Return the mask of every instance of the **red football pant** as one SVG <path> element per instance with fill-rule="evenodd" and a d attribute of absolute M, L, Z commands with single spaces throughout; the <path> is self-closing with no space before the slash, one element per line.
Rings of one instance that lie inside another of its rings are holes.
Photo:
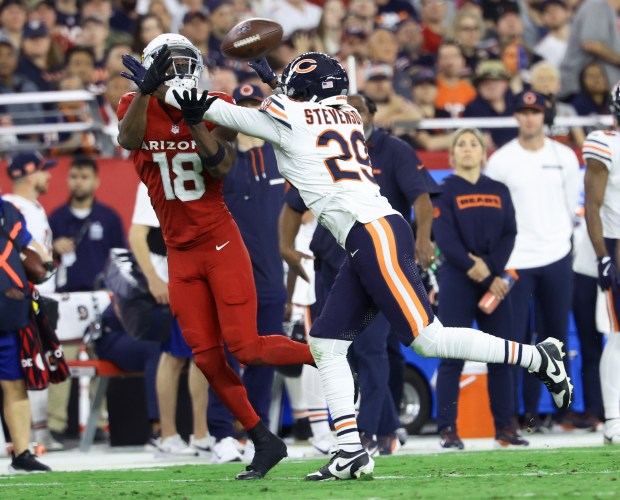
<path fill-rule="evenodd" d="M 298 343 L 279 335 L 259 337 L 256 324 L 257 308 L 257 299 L 250 258 L 236 224 L 231 217 L 209 233 L 201 242 L 188 249 L 168 248 L 170 302 L 172 310 L 178 321 L 184 337 L 196 358 L 196 364 L 203 372 L 216 393 L 246 429 L 253 427 L 259 420 L 248 401 L 243 384 L 233 371 L 222 368 L 226 363 L 223 349 L 224 341 L 229 350 L 243 365 L 255 365 L 314 364 L 308 345 Z M 211 369 L 214 364 L 218 369 Z"/>

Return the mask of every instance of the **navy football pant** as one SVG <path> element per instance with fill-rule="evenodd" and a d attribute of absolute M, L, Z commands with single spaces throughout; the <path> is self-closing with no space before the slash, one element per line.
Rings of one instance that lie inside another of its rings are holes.
<path fill-rule="evenodd" d="M 486 293 L 487 288 L 474 282 L 464 273 L 445 263 L 439 274 L 439 286 L 441 293 L 439 304 L 439 317 L 444 327 L 471 327 L 475 319 L 480 330 L 495 336 L 514 341 L 512 327 L 513 321 L 512 306 L 509 298 L 502 301 L 491 315 L 482 312 L 478 307 L 479 300 Z M 464 364 L 463 360 L 442 359 L 439 366 L 436 389 L 438 430 L 448 427 L 456 430 L 457 407 L 460 378 Z M 511 365 L 488 363 L 488 390 L 496 431 L 509 426 L 512 418 L 516 413 L 516 408 L 513 402 L 513 369 Z"/>
<path fill-rule="evenodd" d="M 517 269 L 520 278 L 515 284 L 510 294 L 514 315 L 515 341 L 522 343 L 526 340 L 530 318 L 530 301 L 533 297 L 537 311 L 537 343 L 542 341 L 549 337 L 554 337 L 566 344 L 568 331 L 569 313 L 571 308 L 573 284 L 572 258 L 570 253 L 563 258 L 555 262 L 542 267 L 526 269 Z M 541 385 L 539 379 L 523 370 L 523 389 L 524 409 L 526 413 L 537 414 L 537 409 L 540 397 Z M 515 366 L 514 371 L 521 369 Z"/>

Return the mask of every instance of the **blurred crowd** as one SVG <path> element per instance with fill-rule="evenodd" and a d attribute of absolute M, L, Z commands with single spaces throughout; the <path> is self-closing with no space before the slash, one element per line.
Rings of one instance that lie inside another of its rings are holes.
<path fill-rule="evenodd" d="M 139 56 L 150 40 L 165 32 L 181 33 L 200 49 L 207 65 L 202 87 L 230 93 L 239 83 L 261 84 L 247 64 L 226 58 L 221 51 L 221 39 L 237 22 L 250 17 L 267 17 L 282 24 L 284 35 L 281 45 L 269 55 L 269 62 L 277 72 L 297 54 L 319 50 L 339 58 L 355 76 L 354 86 L 377 102 L 376 124 L 391 129 L 420 150 L 446 150 L 450 141 L 446 130 L 416 130 L 414 123 L 424 118 L 489 117 L 512 117 L 515 95 L 527 87 L 553 97 L 559 116 L 608 114 L 609 89 L 620 77 L 620 38 L 616 24 L 620 0 L 363 0 L 203 0 L 4 0 L 0 5 L 0 94 L 57 90 L 89 90 L 97 96 L 98 116 L 92 117 L 93 110 L 80 101 L 51 104 L 0 104 L 0 122 L 3 126 L 28 124 L 37 121 L 65 123 L 97 119 L 114 142 L 117 134 L 116 109 L 120 96 L 131 89 L 131 83 L 118 75 L 123 69 L 121 55 L 129 53 Z M 101 153 L 101 146 L 90 131 L 51 133 L 36 138 L 52 155 Z M 555 127 L 551 134 L 563 143 L 580 148 L 585 136 L 582 128 Z M 491 129 L 484 131 L 487 149 L 498 148 L 516 136 L 516 129 Z M 24 137 L 1 136 L 6 150 Z"/>

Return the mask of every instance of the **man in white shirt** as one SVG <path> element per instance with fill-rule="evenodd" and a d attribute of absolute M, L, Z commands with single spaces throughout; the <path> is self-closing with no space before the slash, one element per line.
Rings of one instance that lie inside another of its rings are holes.
<path fill-rule="evenodd" d="M 538 342 L 550 336 L 566 341 L 572 293 L 571 240 L 575 210 L 578 204 L 580 180 L 578 159 L 571 149 L 546 137 L 544 133 L 544 120 L 548 102 L 542 94 L 527 91 L 517 95 L 514 115 L 519 123 L 519 136 L 495 152 L 488 160 L 486 175 L 508 186 L 515 208 L 518 231 L 513 252 L 507 264 L 507 268 L 516 270 L 520 277 L 509 296 L 512 301 L 515 320 L 513 338 L 519 342 L 526 340 L 529 321 L 529 306 L 531 297 L 540 309 L 542 322 L 537 329 L 539 335 Z M 524 382 L 524 401 L 527 427 L 539 428 L 537 409 L 540 392 L 540 384 L 526 375 Z"/>
<path fill-rule="evenodd" d="M 192 401 L 193 417 L 193 434 L 188 445 L 177 432 L 176 421 L 176 406 L 179 378 L 188 358 L 193 358 L 191 350 L 187 345 L 175 320 L 168 340 L 162 344 L 162 353 L 158 367 L 156 383 L 161 427 L 161 436 L 153 439 L 153 444 L 157 447 L 159 455 L 189 456 L 212 450 L 215 440 L 208 433 L 206 417 L 208 396 L 208 382 L 192 361 L 190 365 L 188 385 Z M 129 243 L 137 261 L 148 282 L 150 292 L 159 304 L 169 304 L 168 279 L 168 265 L 165 245 L 157 217 L 151 205 L 146 186 L 140 182 L 137 192 L 136 200 L 129 233 Z M 229 454 L 235 459 L 240 457 L 239 452 L 231 450 Z M 229 455 L 223 452 L 218 455 Z"/>
<path fill-rule="evenodd" d="M 620 87 L 617 83 L 612 93 L 611 110 L 615 117 L 616 131 L 594 131 L 588 135 L 583 147 L 583 156 L 587 164 L 585 180 L 585 213 L 589 234 L 598 262 L 598 284 L 607 294 L 607 308 L 611 327 L 601 360 L 600 367 L 601 390 L 605 415 L 604 444 L 620 444 L 620 327 L 618 321 L 620 317 L 620 302 L 618 298 L 620 290 L 620 271 L 618 267 L 620 259 L 620 133 L 617 129 L 620 121 Z"/>
<path fill-rule="evenodd" d="M 52 254 L 52 234 L 45 210 L 37 200 L 39 196 L 46 193 L 51 176 L 48 170 L 57 164 L 55 160 L 47 160 L 38 152 L 24 152 L 15 156 L 7 168 L 7 173 L 12 183 L 14 193 L 3 195 L 4 199 L 10 202 L 20 210 L 24 216 L 29 230 L 33 237 L 51 257 Z M 41 444 L 49 451 L 56 451 L 63 450 L 64 446 L 53 438 L 48 426 L 48 389 L 41 391 L 28 391 L 31 408 L 32 428 L 33 440 Z M 37 286 L 40 293 L 44 295 L 55 292 L 55 281 L 51 279 Z"/>

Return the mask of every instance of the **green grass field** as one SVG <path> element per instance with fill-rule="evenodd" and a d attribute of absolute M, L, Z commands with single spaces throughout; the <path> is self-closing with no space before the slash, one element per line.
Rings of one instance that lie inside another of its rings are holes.
<path fill-rule="evenodd" d="M 535 497 L 540 498 L 575 497 L 596 498 L 620 498 L 620 448 L 594 448 L 444 453 L 436 455 L 408 455 L 377 458 L 373 481 L 334 481 L 319 483 L 303 481 L 304 475 L 322 465 L 326 461 L 293 461 L 280 464 L 264 481 L 242 482 L 233 480 L 235 473 L 242 469 L 241 464 L 172 467 L 125 471 L 61 472 L 38 475 L 0 476 L 0 498 L 23 499 L 94 498 L 163 498 L 280 499 L 291 500 L 314 499 L 381 499 L 440 498 L 450 499 Z"/>

